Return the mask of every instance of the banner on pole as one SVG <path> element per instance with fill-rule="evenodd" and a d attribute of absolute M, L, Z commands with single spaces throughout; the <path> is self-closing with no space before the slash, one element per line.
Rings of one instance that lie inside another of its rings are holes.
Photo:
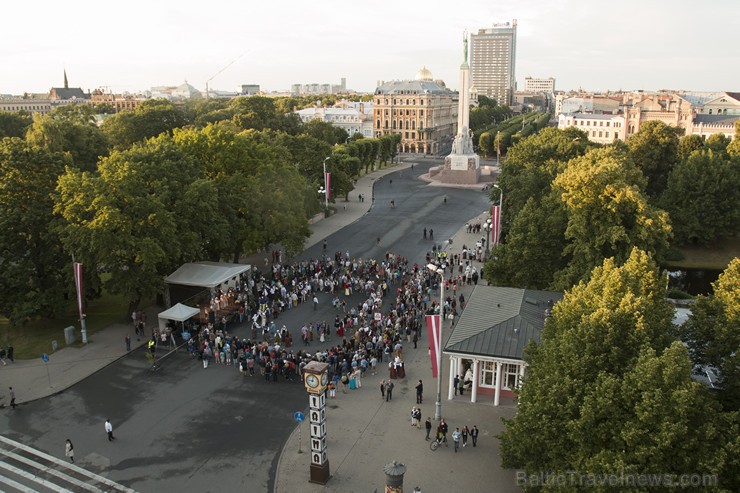
<path fill-rule="evenodd" d="M 501 227 L 501 209 L 500 205 L 494 205 L 491 209 L 492 228 L 491 233 L 491 242 L 493 246 L 498 245 L 500 237 Z"/>
<path fill-rule="evenodd" d="M 441 350 L 440 331 L 440 315 L 426 315 L 426 321 L 428 332 L 428 339 L 430 342 L 430 353 L 432 365 L 432 374 L 433 378 L 438 378 L 437 358 L 437 354 L 439 354 Z"/>
<path fill-rule="evenodd" d="M 325 186 L 327 201 L 330 200 L 330 179 L 331 173 L 327 172 L 325 175 Z"/>

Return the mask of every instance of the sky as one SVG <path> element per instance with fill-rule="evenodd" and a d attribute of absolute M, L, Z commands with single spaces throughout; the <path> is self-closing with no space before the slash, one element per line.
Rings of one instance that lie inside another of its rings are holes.
<path fill-rule="evenodd" d="M 615 1 L 593 0 L 379 0 L 359 2 L 346 1 L 250 0 L 129 0 L 125 2 L 24 0 L 5 3 L 0 12 L 0 94 L 42 93 L 63 85 L 63 72 L 66 68 L 70 86 L 91 90 L 102 87 L 114 92 L 136 92 L 160 85 L 178 85 L 186 81 L 203 92 L 208 80 L 210 89 L 237 90 L 241 84 L 258 84 L 266 91 L 288 90 L 293 83 L 337 83 L 345 76 L 348 88 L 371 93 L 379 80 L 412 79 L 423 65 L 452 89 L 458 89 L 463 31 L 474 32 L 497 23 L 518 20 L 516 77 L 521 90 L 526 76 L 556 78 L 556 90 L 647 90 L 740 91 L 740 56 L 736 50 L 740 0 L 627 0 Z"/>

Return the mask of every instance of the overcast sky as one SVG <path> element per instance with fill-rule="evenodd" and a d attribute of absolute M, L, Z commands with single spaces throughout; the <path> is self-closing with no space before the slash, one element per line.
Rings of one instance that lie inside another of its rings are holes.
<path fill-rule="evenodd" d="M 176 85 L 186 81 L 202 91 L 208 79 L 212 89 L 236 90 L 240 84 L 256 83 L 264 90 L 289 89 L 292 83 L 337 83 L 346 76 L 348 88 L 372 92 L 378 80 L 409 79 L 423 66 L 457 90 L 463 31 L 476 32 L 497 22 L 518 21 L 516 77 L 521 89 L 525 77 L 556 77 L 556 89 L 612 90 L 625 89 L 680 89 L 702 91 L 740 91 L 740 57 L 737 46 L 740 0 L 624 0 L 618 1 L 588 0 L 380 0 L 355 2 L 344 0 L 229 0 L 191 1 L 129 0 L 122 2 L 71 0 L 56 3 L 45 0 L 6 1 L 0 11 L 0 93 L 44 92 L 63 83 L 63 68 L 67 70 L 70 86 L 86 89 L 108 86 L 115 92 L 144 90 L 157 85 Z"/>

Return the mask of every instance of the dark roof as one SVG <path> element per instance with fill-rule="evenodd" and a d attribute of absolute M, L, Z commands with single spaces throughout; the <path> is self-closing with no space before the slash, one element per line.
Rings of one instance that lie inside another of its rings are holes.
<path fill-rule="evenodd" d="M 376 88 L 375 95 L 379 95 L 383 94 L 394 95 L 425 94 L 444 94 L 451 95 L 454 93 L 449 89 L 441 86 L 435 82 L 418 80 L 406 80 L 402 81 L 394 81 L 386 82 Z"/>
<path fill-rule="evenodd" d="M 738 101 L 740 101 L 740 92 L 726 92 L 727 95 L 732 98 Z"/>
<path fill-rule="evenodd" d="M 523 359 L 524 349 L 531 340 L 539 343 L 545 320 L 545 312 L 551 302 L 556 303 L 563 298 L 563 293 L 502 287 L 477 285 L 471 295 L 445 347 L 445 352 L 516 359 Z"/>
<path fill-rule="evenodd" d="M 697 114 L 694 119 L 694 124 L 700 124 L 698 123 L 708 124 L 712 124 L 716 125 L 718 124 L 731 126 L 735 124 L 733 123 L 739 119 L 740 119 L 740 115 L 715 115 Z"/>
<path fill-rule="evenodd" d="M 50 92 L 50 96 L 55 95 L 55 98 L 59 100 L 80 99 L 88 99 L 90 96 L 84 93 L 81 88 L 65 88 L 52 88 Z"/>

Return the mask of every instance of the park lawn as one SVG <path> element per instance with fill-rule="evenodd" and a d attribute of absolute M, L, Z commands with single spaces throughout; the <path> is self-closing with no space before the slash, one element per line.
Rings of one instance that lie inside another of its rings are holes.
<path fill-rule="evenodd" d="M 66 346 L 64 339 L 64 328 L 74 326 L 77 341 L 74 345 L 81 345 L 81 328 L 78 319 L 76 300 L 72 300 L 63 316 L 55 319 L 41 318 L 33 320 L 20 327 L 10 327 L 8 319 L 0 318 L 0 339 L 4 348 L 13 343 L 15 359 L 31 359 L 38 358 L 44 353 L 52 353 L 52 340 L 57 340 L 59 350 Z M 85 310 L 86 316 L 86 325 L 88 337 L 112 324 L 127 322 L 128 302 L 123 296 L 109 294 L 104 292 L 100 299 L 89 301 Z"/>
<path fill-rule="evenodd" d="M 665 262 L 668 267 L 680 269 L 695 269 L 718 270 L 724 270 L 732 259 L 740 257 L 740 239 L 739 237 L 720 240 L 710 247 L 690 246 L 679 247 L 679 251 L 684 255 L 684 260 Z"/>

